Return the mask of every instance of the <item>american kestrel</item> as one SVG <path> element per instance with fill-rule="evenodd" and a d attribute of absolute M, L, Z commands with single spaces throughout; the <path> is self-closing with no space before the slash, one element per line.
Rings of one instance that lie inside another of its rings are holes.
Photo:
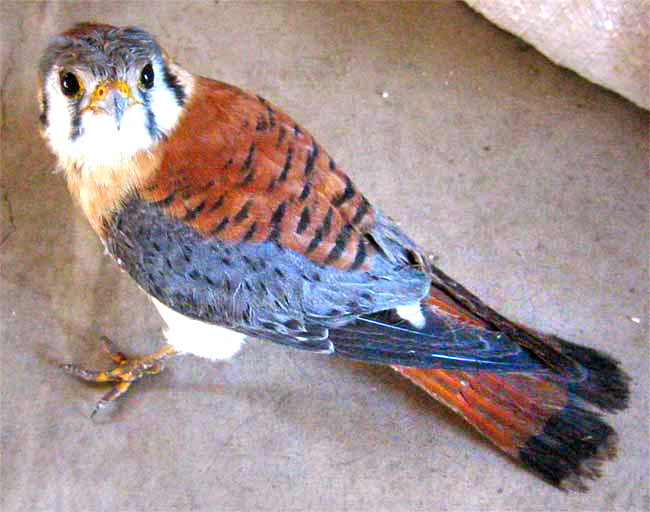
<path fill-rule="evenodd" d="M 421 250 L 395 223 L 373 206 L 310 133 L 267 100 L 221 82 L 190 74 L 169 58 L 150 34 L 138 28 L 119 28 L 98 24 L 79 24 L 53 40 L 40 61 L 40 118 L 43 135 L 56 155 L 71 192 L 114 260 L 149 294 L 167 325 L 167 344 L 150 356 L 130 359 L 112 348 L 115 370 L 96 372 L 66 364 L 65 370 L 86 380 L 115 383 L 96 410 L 123 393 L 142 375 L 161 371 L 163 359 L 180 352 L 215 359 L 231 358 L 249 335 L 300 349 L 388 365 L 456 411 L 507 454 L 532 468 L 548 481 L 562 487 L 585 488 L 580 478 L 598 476 L 598 463 L 614 454 L 616 434 L 587 404 L 609 411 L 625 408 L 628 395 L 627 378 L 613 359 L 592 349 L 526 328 L 507 320 L 429 262 Z"/>

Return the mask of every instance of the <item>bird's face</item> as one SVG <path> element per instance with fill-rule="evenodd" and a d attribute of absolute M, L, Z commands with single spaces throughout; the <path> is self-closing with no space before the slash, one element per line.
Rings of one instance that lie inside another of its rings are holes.
<path fill-rule="evenodd" d="M 112 167 L 142 151 L 150 150 L 171 131 L 181 114 L 187 92 L 176 74 L 170 70 L 170 64 L 153 38 L 145 32 L 138 29 L 90 25 L 80 25 L 55 39 L 46 51 L 40 65 L 40 85 L 41 121 L 43 133 L 64 167 L 88 168 L 99 167 Z"/>

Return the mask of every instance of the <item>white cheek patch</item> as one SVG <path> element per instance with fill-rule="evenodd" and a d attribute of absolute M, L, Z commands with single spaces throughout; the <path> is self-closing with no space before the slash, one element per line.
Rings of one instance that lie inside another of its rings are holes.
<path fill-rule="evenodd" d="M 71 120 L 73 113 L 66 98 L 55 89 L 58 87 L 58 73 L 52 73 L 45 85 L 44 92 L 47 105 L 47 125 L 44 134 L 49 141 L 54 151 L 60 154 L 64 153 L 70 144 L 70 136 L 72 128 L 71 124 Z"/>
<path fill-rule="evenodd" d="M 167 328 L 164 333 L 169 344 L 182 353 L 187 353 L 213 360 L 226 360 L 234 356 L 241 348 L 244 342 L 245 335 L 228 329 L 189 318 L 171 309 L 152 297 L 153 302 L 167 325 Z"/>
<path fill-rule="evenodd" d="M 420 329 L 425 327 L 426 321 L 421 309 L 421 306 L 418 302 L 417 304 L 413 304 L 401 306 L 396 307 L 395 309 L 398 315 L 399 316 L 410 323 L 415 327 Z"/>
<path fill-rule="evenodd" d="M 176 124 L 182 112 L 182 107 L 178 105 L 174 92 L 164 83 L 164 71 L 162 65 L 157 62 L 153 63 L 155 79 L 155 86 L 149 91 L 150 99 L 150 107 L 155 114 L 156 125 L 163 133 L 168 134 Z"/>

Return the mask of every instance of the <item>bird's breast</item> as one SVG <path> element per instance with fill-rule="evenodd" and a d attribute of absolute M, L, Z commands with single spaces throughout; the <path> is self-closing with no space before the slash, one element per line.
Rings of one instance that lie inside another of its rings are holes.
<path fill-rule="evenodd" d="M 105 223 L 121 207 L 128 196 L 143 185 L 157 170 L 160 165 L 160 152 L 156 149 L 152 151 L 142 151 L 137 153 L 132 157 L 112 166 L 69 163 L 64 167 L 67 184 L 72 196 L 76 199 L 94 230 L 103 238 L 105 234 Z"/>

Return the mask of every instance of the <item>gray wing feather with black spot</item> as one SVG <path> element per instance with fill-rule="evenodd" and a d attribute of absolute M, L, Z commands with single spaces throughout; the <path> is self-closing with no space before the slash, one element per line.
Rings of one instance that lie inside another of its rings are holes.
<path fill-rule="evenodd" d="M 326 329 L 347 323 L 360 315 L 419 301 L 428 291 L 428 276 L 404 262 L 390 261 L 386 258 L 378 258 L 372 272 L 360 271 L 344 271 L 316 264 L 299 254 L 271 242 L 257 244 L 224 242 L 217 237 L 203 238 L 182 221 L 170 217 L 154 205 L 133 197 L 107 226 L 107 246 L 123 267 L 145 290 L 170 307 L 188 316 L 232 328 L 265 335 L 272 333 L 302 338 L 323 338 Z M 383 244 L 389 244 L 388 237 L 377 235 Z"/>
<path fill-rule="evenodd" d="M 415 248 L 405 235 L 385 217 L 378 215 L 377 229 L 370 231 L 374 243 L 381 249 L 371 271 L 346 271 L 313 263 L 302 255 L 270 242 L 256 244 L 224 242 L 217 237 L 204 238 L 184 222 L 168 216 L 160 207 L 133 197 L 106 226 L 108 249 L 121 265 L 146 291 L 171 308 L 187 316 L 304 350 L 327 352 L 370 362 L 436 368 L 511 370 L 542 368 L 524 349 L 500 333 L 453 321 L 422 307 L 424 324 L 416 328 L 396 314 L 395 307 L 418 303 L 429 294 L 430 277 L 407 257 Z"/>

